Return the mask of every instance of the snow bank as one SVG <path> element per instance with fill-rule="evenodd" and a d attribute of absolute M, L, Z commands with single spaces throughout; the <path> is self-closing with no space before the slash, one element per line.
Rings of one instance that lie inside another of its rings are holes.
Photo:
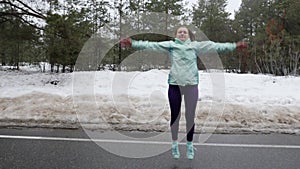
<path fill-rule="evenodd" d="M 80 72 L 64 74 L 18 72 L 10 71 L 0 71 L 0 126 L 47 127 L 76 128 L 81 127 L 107 129 L 138 130 L 148 130 L 164 131 L 169 130 L 170 115 L 167 96 L 167 82 L 168 70 L 153 70 L 145 72 L 113 72 L 109 71 L 91 72 Z M 196 118 L 196 132 L 224 132 L 228 133 L 245 132 L 261 132 L 300 133 L 300 98 L 299 93 L 300 77 L 276 77 L 268 75 L 236 74 L 219 73 L 224 79 L 215 83 L 211 73 L 201 72 L 199 88 L 200 93 Z M 180 124 L 180 130 L 185 132 L 184 105 L 182 105 L 182 116 Z M 215 90 L 215 85 L 225 86 Z M 219 97 L 218 93 L 224 93 L 223 98 Z"/>

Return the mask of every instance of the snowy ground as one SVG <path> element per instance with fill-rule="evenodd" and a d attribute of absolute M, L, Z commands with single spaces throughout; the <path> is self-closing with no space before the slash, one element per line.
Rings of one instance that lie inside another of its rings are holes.
<path fill-rule="evenodd" d="M 170 115 L 167 97 L 167 82 L 168 70 L 153 70 L 145 72 L 113 72 L 109 71 L 89 72 L 81 72 L 61 74 L 6 70 L 0 72 L 0 126 L 52 127 L 73 128 L 81 127 L 107 129 L 140 130 L 149 130 L 164 131 L 169 130 Z M 201 71 L 199 89 L 200 93 L 196 118 L 196 132 L 223 132 L 227 133 L 246 132 L 269 132 L 292 133 L 300 134 L 300 77 L 277 77 L 269 75 L 210 73 Z M 182 106 L 182 115 L 180 130 L 185 132 L 184 106 Z"/>

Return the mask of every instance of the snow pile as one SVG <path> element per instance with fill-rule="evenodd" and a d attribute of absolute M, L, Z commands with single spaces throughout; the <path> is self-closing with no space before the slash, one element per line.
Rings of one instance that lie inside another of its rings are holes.
<path fill-rule="evenodd" d="M 63 74 L 28 72 L 0 71 L 0 126 L 54 127 L 71 128 L 83 127 L 107 129 L 140 130 L 149 130 L 164 131 L 169 130 L 170 115 L 167 94 L 168 86 L 167 82 L 168 70 L 153 70 L 145 72 L 113 72 L 109 71 L 89 72 L 79 72 Z M 200 92 L 196 118 L 196 131 L 203 132 L 263 132 L 300 133 L 300 90 L 300 77 L 275 77 L 270 75 L 236 74 L 218 73 L 220 80 L 213 80 L 213 73 L 201 72 L 199 88 Z M 182 114 L 180 130 L 185 132 L 184 105 L 182 105 Z"/>

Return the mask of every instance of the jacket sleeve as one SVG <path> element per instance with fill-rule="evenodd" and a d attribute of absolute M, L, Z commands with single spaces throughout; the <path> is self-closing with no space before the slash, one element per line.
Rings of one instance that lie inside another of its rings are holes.
<path fill-rule="evenodd" d="M 218 43 L 210 41 L 203 41 L 201 42 L 196 42 L 195 45 L 197 52 L 198 53 L 206 53 L 219 52 L 223 52 L 232 51 L 236 49 L 236 43 Z"/>
<path fill-rule="evenodd" d="M 132 40 L 132 47 L 135 49 L 140 50 L 147 49 L 157 51 L 169 51 L 169 49 L 170 49 L 172 45 L 171 41 L 155 42 L 144 41 L 140 41 Z"/>

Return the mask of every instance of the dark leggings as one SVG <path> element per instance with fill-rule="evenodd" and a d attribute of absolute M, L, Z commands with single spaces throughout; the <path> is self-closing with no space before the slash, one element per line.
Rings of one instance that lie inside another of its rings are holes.
<path fill-rule="evenodd" d="M 181 108 L 182 96 L 184 96 L 185 106 L 186 129 L 187 135 L 187 141 L 193 141 L 194 129 L 195 123 L 194 125 L 195 112 L 197 104 L 198 98 L 198 86 L 196 85 L 183 86 L 173 85 L 169 85 L 168 95 L 171 112 L 171 120 L 170 124 L 172 136 L 172 140 L 177 140 L 178 138 L 179 121 L 181 116 L 180 110 Z"/>

